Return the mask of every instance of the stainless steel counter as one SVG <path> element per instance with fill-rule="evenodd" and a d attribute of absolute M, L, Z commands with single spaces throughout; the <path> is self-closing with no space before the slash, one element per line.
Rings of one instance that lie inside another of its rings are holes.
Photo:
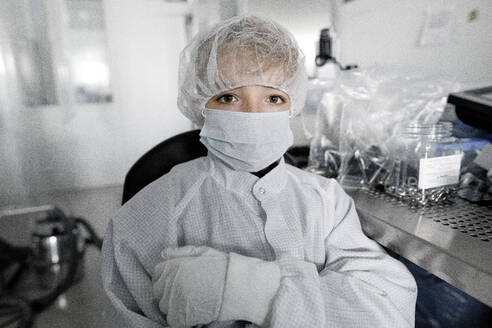
<path fill-rule="evenodd" d="M 387 248 L 404 257 L 486 304 L 492 307 L 492 207 L 479 206 L 459 199 L 453 204 L 443 205 L 422 209 L 410 208 L 405 204 L 389 196 L 369 191 L 359 190 L 349 192 L 354 199 L 361 221 L 364 232 L 371 238 Z"/>

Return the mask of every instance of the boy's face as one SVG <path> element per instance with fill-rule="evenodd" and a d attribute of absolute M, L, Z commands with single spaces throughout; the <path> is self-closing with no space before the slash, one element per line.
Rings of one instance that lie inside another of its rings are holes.
<path fill-rule="evenodd" d="M 288 111 L 291 105 L 290 99 L 287 94 L 277 89 L 269 87 L 257 85 L 252 85 L 250 86 L 245 86 L 229 90 L 211 98 L 205 105 L 206 108 L 212 109 L 233 111 L 240 112 L 249 112 L 254 113 Z"/>

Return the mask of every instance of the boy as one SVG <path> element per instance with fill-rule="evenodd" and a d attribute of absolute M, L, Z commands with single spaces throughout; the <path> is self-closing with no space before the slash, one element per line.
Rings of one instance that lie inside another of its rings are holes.
<path fill-rule="evenodd" d="M 374 242 L 368 239 L 362 232 L 353 202 L 335 181 L 311 174 L 285 164 L 282 156 L 293 141 L 288 118 L 302 110 L 307 82 L 302 54 L 292 36 L 276 23 L 255 17 L 248 16 L 233 18 L 194 38 L 181 54 L 178 108 L 201 128 L 201 142 L 208 148 L 208 155 L 177 166 L 169 173 L 148 186 L 127 203 L 109 224 L 103 250 L 103 281 L 108 298 L 106 321 L 108 326 L 129 327 L 186 327 L 200 325 L 213 327 L 414 327 L 416 288 L 413 278 L 403 265 L 389 256 Z"/>

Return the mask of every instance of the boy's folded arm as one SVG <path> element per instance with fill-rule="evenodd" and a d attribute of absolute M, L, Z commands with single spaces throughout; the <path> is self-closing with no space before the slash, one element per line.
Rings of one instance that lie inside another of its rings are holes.
<path fill-rule="evenodd" d="M 415 281 L 404 265 L 392 258 L 376 243 L 363 234 L 353 201 L 337 184 L 335 210 L 336 224 L 325 240 L 326 263 L 319 274 L 314 264 L 288 257 L 279 260 L 282 277 L 279 291 L 273 302 L 269 327 L 294 327 L 298 326 L 315 327 L 331 326 L 350 327 L 413 327 L 414 323 L 416 296 L 417 292 Z"/>
<path fill-rule="evenodd" d="M 325 241 L 326 253 L 326 262 L 323 270 L 319 274 L 315 265 L 289 256 L 284 256 L 273 263 L 231 254 L 225 288 L 224 301 L 221 314 L 223 318 L 237 318 L 253 322 L 261 326 L 278 327 L 323 327 L 332 325 L 354 327 L 378 326 L 387 327 L 413 327 L 414 322 L 416 295 L 417 291 L 415 281 L 404 265 L 392 258 L 376 243 L 365 236 L 362 232 L 352 199 L 341 190 L 334 215 L 340 219 Z"/>
<path fill-rule="evenodd" d="M 341 321 L 359 317 L 359 326 L 367 325 L 367 320 L 372 320 L 376 326 L 414 327 L 415 310 L 417 290 L 414 278 L 403 264 L 390 256 L 374 241 L 370 239 L 363 233 L 353 200 L 337 184 L 335 187 L 338 195 L 335 210 L 335 216 L 340 219 L 325 241 L 326 255 L 325 269 L 320 273 L 321 285 L 325 295 L 340 295 L 336 298 L 329 298 L 324 302 L 328 313 L 335 311 L 343 315 Z"/>
<path fill-rule="evenodd" d="M 149 275 L 139 263 L 134 254 L 128 249 L 114 241 L 113 230 L 113 222 L 111 221 L 108 226 L 104 240 L 102 252 L 102 271 L 103 287 L 105 292 L 104 317 L 104 327 L 160 328 L 168 327 L 163 315 L 159 312 L 155 302 L 152 301 L 152 286 Z M 138 294 L 134 290 L 139 290 Z"/>

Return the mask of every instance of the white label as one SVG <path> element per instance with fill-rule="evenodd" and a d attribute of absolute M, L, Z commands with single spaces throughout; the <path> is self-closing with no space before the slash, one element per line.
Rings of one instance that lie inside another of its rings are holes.
<path fill-rule="evenodd" d="M 445 156 L 430 158 L 420 159 L 419 168 L 419 174 L 418 189 L 427 189 L 446 185 L 455 184 L 459 182 L 460 169 L 462 154 Z"/>

